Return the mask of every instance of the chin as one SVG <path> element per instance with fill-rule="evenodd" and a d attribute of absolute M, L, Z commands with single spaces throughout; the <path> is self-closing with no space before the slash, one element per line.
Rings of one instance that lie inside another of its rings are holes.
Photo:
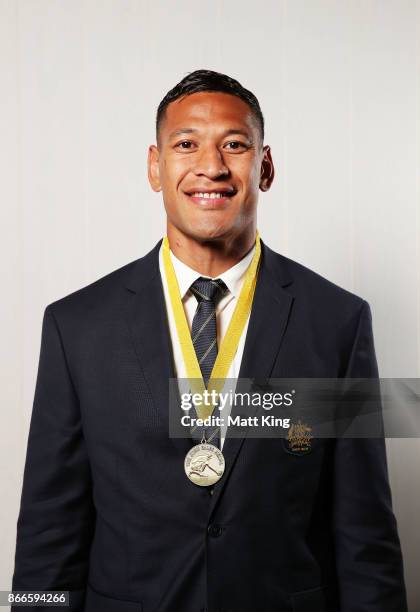
<path fill-rule="evenodd" d="M 202 223 L 194 226 L 190 226 L 188 231 L 186 232 L 189 236 L 198 241 L 208 241 L 221 239 L 225 237 L 230 234 L 233 228 L 230 225 L 209 223 Z"/>

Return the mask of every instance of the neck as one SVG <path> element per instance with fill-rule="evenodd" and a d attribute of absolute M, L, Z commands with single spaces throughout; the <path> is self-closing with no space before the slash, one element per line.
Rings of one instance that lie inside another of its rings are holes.
<path fill-rule="evenodd" d="M 255 242 L 256 228 L 254 224 L 242 234 L 238 236 L 223 238 L 213 240 L 198 240 L 192 237 L 182 233 L 172 225 L 168 224 L 167 229 L 167 234 L 170 248 L 174 255 L 181 261 L 204 276 L 216 277 L 230 268 L 240 261 L 250 250 Z"/>

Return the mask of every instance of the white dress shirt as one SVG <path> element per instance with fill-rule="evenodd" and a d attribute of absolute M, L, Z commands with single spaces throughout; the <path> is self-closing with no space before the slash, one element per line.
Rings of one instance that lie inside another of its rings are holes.
<path fill-rule="evenodd" d="M 217 304 L 216 309 L 217 343 L 219 348 L 228 327 L 241 290 L 246 272 L 254 255 L 255 246 L 236 264 L 218 276 L 226 284 L 228 291 Z M 212 278 L 203 275 L 191 268 L 181 261 L 170 251 L 170 255 L 178 283 L 186 317 L 191 332 L 193 318 L 198 304 L 195 296 L 189 289 L 193 282 L 201 276 L 205 278 Z M 159 253 L 159 265 L 164 291 L 171 340 L 173 351 L 175 371 L 178 379 L 186 379 L 187 375 L 178 336 L 170 299 L 163 262 L 161 245 Z M 245 341 L 249 320 L 249 315 L 240 338 L 237 350 L 228 372 L 227 379 L 238 379 Z M 223 411 L 225 424 L 222 428 L 220 446 L 222 450 L 226 434 L 228 412 Z"/>

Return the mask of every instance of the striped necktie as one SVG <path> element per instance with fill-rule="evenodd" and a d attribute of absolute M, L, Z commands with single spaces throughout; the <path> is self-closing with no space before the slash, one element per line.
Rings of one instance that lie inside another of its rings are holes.
<path fill-rule="evenodd" d="M 228 288 L 221 279 L 212 279 L 200 277 L 191 285 L 190 289 L 198 301 L 196 312 L 193 319 L 191 333 L 192 341 L 206 388 L 216 359 L 218 350 L 217 341 L 216 312 L 216 306 L 219 300 L 228 292 Z M 204 434 L 207 441 L 219 447 L 220 439 L 220 427 L 212 427 L 205 430 Z M 191 432 L 192 436 L 195 441 L 201 441 L 203 433 L 203 428 L 192 427 Z M 216 407 L 215 414 L 218 414 Z"/>

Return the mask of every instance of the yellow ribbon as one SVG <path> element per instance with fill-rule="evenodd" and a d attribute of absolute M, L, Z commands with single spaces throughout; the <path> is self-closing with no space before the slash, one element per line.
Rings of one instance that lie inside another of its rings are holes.
<path fill-rule="evenodd" d="M 256 235 L 256 247 L 254 255 L 246 273 L 241 291 L 229 325 L 218 352 L 208 384 L 207 389 L 210 393 L 214 390 L 219 393 L 223 386 L 238 346 L 241 335 L 251 309 L 257 281 L 261 252 L 260 238 L 257 230 Z M 202 394 L 206 388 L 193 344 L 181 297 L 178 283 L 171 259 L 169 242 L 167 236 L 163 240 L 163 248 L 162 253 L 165 273 L 178 336 L 189 382 L 192 392 Z M 197 414 L 201 418 L 206 418 L 211 415 L 214 409 L 214 404 L 207 408 L 200 402 L 202 406 L 196 405 Z"/>

